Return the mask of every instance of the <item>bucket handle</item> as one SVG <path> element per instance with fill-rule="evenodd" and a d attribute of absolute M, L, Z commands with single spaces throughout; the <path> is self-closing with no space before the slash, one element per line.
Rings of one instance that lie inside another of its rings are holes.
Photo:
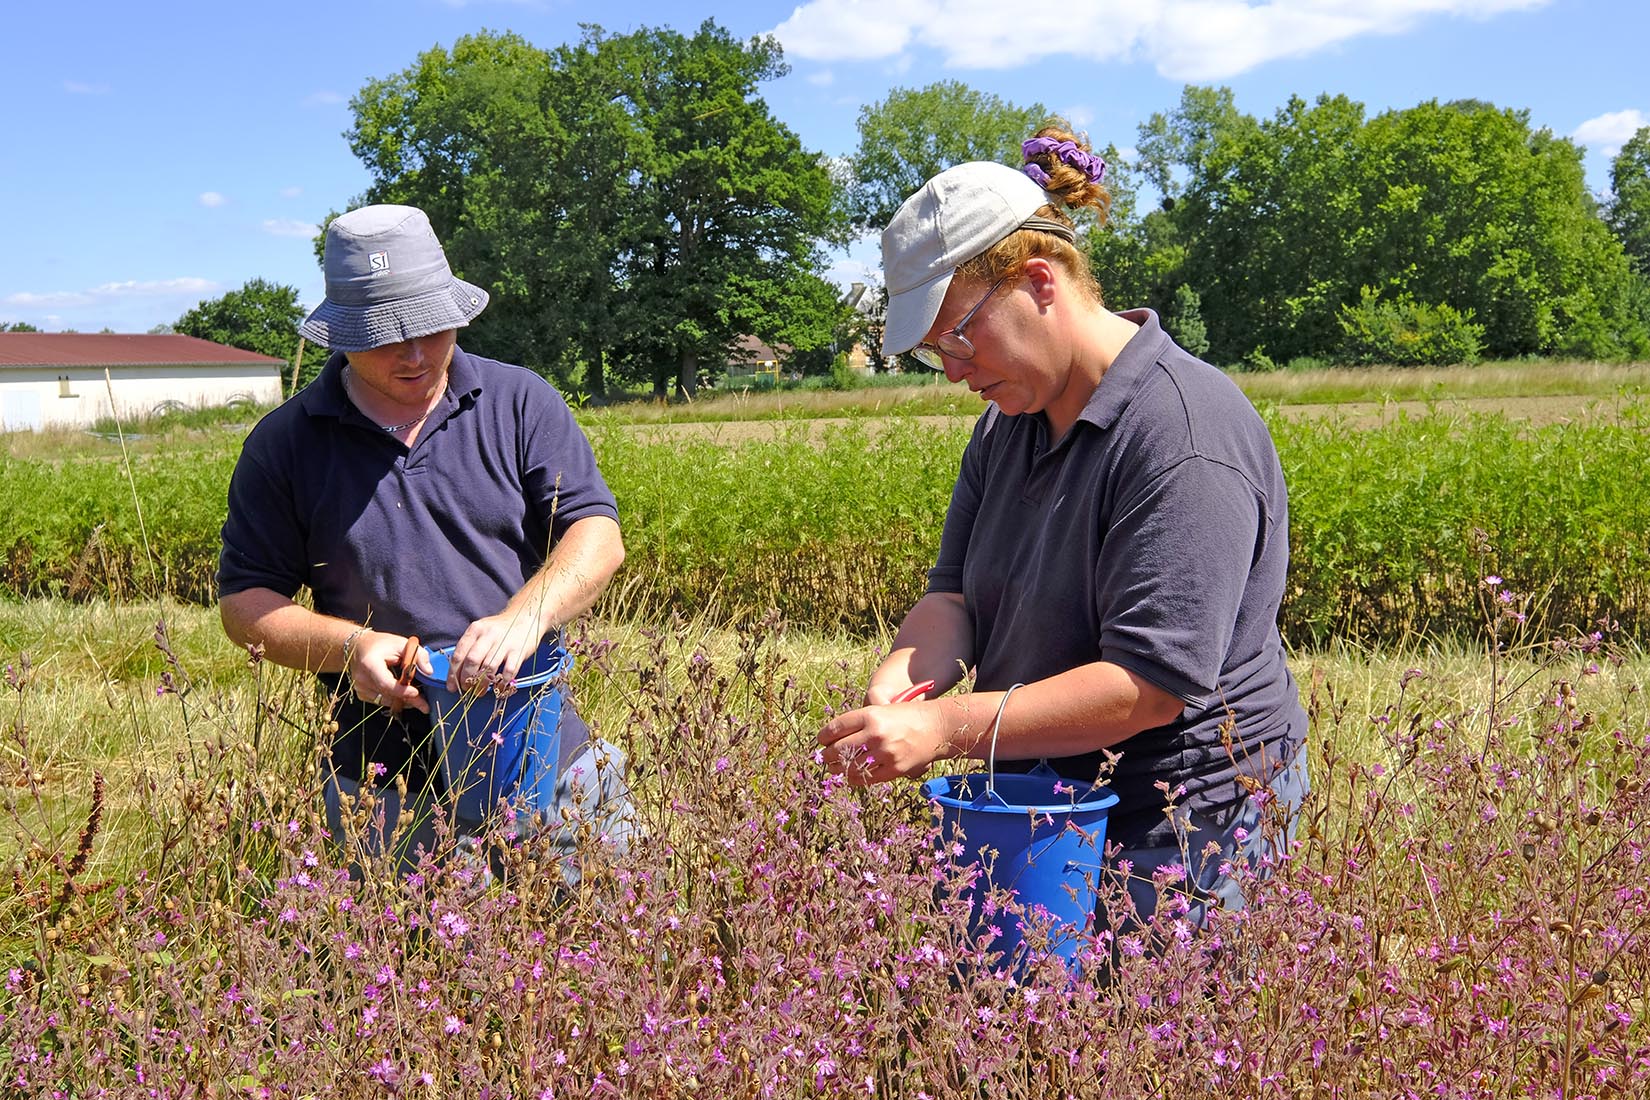
<path fill-rule="evenodd" d="M 1006 691 L 997 709 L 991 729 L 988 759 L 987 795 L 993 799 L 997 799 L 995 788 L 995 751 L 1001 722 L 1007 703 L 1013 692 L 1024 685 L 1023 683 L 1013 683 Z"/>

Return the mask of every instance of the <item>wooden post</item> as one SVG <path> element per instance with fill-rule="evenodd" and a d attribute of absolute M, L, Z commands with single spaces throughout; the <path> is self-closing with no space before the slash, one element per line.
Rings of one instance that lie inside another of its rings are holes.
<path fill-rule="evenodd" d="M 306 342 L 306 338 L 301 335 L 293 366 L 291 390 L 289 396 L 296 395 L 300 376 L 301 364 Z"/>

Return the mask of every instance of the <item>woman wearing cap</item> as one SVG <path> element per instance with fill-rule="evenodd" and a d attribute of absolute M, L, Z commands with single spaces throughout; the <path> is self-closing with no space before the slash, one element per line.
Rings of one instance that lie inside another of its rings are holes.
<path fill-rule="evenodd" d="M 1076 240 L 1067 208 L 1107 209 L 1103 162 L 1067 131 L 1050 125 L 1025 144 L 1024 170 L 978 161 L 947 169 L 906 200 L 881 237 L 889 300 L 883 351 L 911 354 L 988 401 L 964 453 L 926 594 L 911 608 L 867 690 L 867 707 L 837 716 L 819 733 L 828 765 L 858 784 L 921 776 L 935 761 L 990 753 L 1001 770 L 1027 771 L 1041 760 L 1072 781 L 1093 782 L 1110 753 L 1121 754 L 1107 781 L 1120 797 L 1106 837 L 1132 865 L 1131 893 L 1143 914 L 1154 905 L 1153 869 L 1180 863 L 1187 842 L 1196 880 L 1188 886 L 1196 917 L 1209 902 L 1240 907 L 1241 893 L 1219 865 L 1235 856 L 1262 858 L 1262 804 L 1297 807 L 1306 790 L 1303 712 L 1276 624 L 1287 564 L 1287 501 L 1281 468 L 1265 424 L 1228 377 L 1174 344 L 1150 309 L 1110 313 Z M 976 674 L 972 692 L 940 698 L 967 670 Z M 894 702 L 924 680 L 936 685 L 915 702 Z M 1201 858 L 1210 841 L 1221 847 L 1216 858 Z"/>

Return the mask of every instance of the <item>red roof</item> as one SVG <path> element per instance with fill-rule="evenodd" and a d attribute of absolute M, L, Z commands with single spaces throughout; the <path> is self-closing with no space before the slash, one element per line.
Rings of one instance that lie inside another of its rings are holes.
<path fill-rule="evenodd" d="M 730 361 L 737 363 L 760 362 L 776 362 L 780 357 L 780 352 L 754 336 L 744 335 L 737 338 L 730 352 Z M 785 346 L 784 351 L 791 350 Z"/>
<path fill-rule="evenodd" d="M 155 365 L 228 365 L 283 364 L 284 360 L 189 336 L 174 334 L 115 334 L 19 333 L 0 333 L 0 366 L 90 367 Z"/>

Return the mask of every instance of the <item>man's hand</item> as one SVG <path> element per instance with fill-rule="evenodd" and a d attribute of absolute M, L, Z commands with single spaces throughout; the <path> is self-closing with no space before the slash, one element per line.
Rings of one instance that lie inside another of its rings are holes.
<path fill-rule="evenodd" d="M 454 647 L 447 686 L 452 691 L 475 691 L 489 686 L 495 678 L 502 681 L 514 681 L 522 667 L 537 650 L 543 639 L 542 625 L 537 617 L 508 611 L 471 622 Z"/>
<path fill-rule="evenodd" d="M 933 761 L 955 755 L 949 739 L 950 725 L 941 701 L 917 701 L 887 705 L 873 705 L 839 715 L 825 725 L 818 736 L 829 771 L 844 775 L 850 784 L 858 786 L 922 775 Z"/>
<path fill-rule="evenodd" d="M 357 696 L 367 703 L 392 707 L 408 707 L 429 714 L 429 705 L 415 686 L 400 683 L 403 655 L 408 639 L 404 635 L 363 629 L 350 647 L 347 673 Z M 427 652 L 420 647 L 416 659 L 418 670 L 428 674 L 434 673 Z"/>

